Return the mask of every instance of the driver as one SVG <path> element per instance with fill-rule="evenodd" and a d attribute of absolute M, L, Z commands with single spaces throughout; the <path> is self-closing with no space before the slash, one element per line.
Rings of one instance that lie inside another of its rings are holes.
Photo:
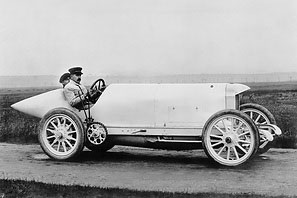
<path fill-rule="evenodd" d="M 95 97 L 100 93 L 96 92 L 90 94 L 84 85 L 80 84 L 81 81 L 82 69 L 81 67 L 73 67 L 68 70 L 70 74 L 70 80 L 68 84 L 64 87 L 64 94 L 66 99 L 71 106 L 80 109 L 84 108 L 85 109 L 94 104 L 90 102 L 90 98 Z"/>

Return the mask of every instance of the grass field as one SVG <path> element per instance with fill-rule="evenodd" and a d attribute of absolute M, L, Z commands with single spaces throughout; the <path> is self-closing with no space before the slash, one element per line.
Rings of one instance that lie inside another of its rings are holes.
<path fill-rule="evenodd" d="M 248 84 L 252 88 L 244 93 L 241 103 L 256 103 L 261 105 L 267 108 L 274 116 L 276 120 L 277 124 L 281 129 L 283 133 L 282 137 L 277 138 L 275 142 L 275 147 L 286 148 L 297 148 L 297 82 L 279 82 L 277 83 L 258 83 Z"/>
<path fill-rule="evenodd" d="M 278 82 L 274 83 L 268 82 L 270 83 L 252 83 L 248 84 L 251 88 L 250 90 L 244 93 L 242 98 L 241 103 L 256 103 L 262 105 L 271 111 L 275 117 L 278 125 L 283 130 L 283 135 L 276 140 L 275 147 L 288 148 L 297 148 L 297 82 Z M 0 89 L 0 142 L 21 143 L 37 143 L 37 134 L 39 119 L 24 114 L 12 109 L 10 105 L 23 99 L 57 88 L 55 87 L 40 88 L 32 87 L 30 88 L 4 88 Z"/>
<path fill-rule="evenodd" d="M 21 143 L 37 143 L 37 131 L 39 119 L 22 113 L 15 110 L 10 107 L 14 103 L 19 101 L 50 90 L 55 89 L 55 87 L 49 87 L 44 89 L 31 87 L 33 88 L 4 88 L 0 89 L 0 142 Z"/>
<path fill-rule="evenodd" d="M 83 186 L 71 186 L 50 184 L 46 184 L 38 182 L 29 181 L 13 180 L 0 180 L 0 197 L 66 197 L 86 197 L 84 198 L 92 197 L 105 197 L 114 198 L 112 197 L 131 198 L 143 197 L 152 198 L 163 198 L 167 197 L 178 198 L 253 198 L 251 197 L 266 198 L 271 197 L 271 196 L 255 194 L 245 193 L 223 194 L 225 193 L 186 193 L 188 192 L 180 193 L 161 192 L 155 191 L 139 191 L 126 189 L 110 188 L 99 188 Z M 275 198 L 285 198 L 289 196 L 272 196 Z"/>

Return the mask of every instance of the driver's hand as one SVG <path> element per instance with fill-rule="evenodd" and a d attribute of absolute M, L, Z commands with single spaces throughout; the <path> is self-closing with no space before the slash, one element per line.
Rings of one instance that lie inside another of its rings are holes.
<path fill-rule="evenodd" d="M 91 99 L 93 97 L 99 96 L 101 93 L 101 91 L 100 90 L 92 90 L 89 95 L 90 95 Z"/>
<path fill-rule="evenodd" d="M 101 93 L 102 91 L 95 89 L 91 89 L 90 92 L 92 94 L 97 93 L 97 92 Z"/>

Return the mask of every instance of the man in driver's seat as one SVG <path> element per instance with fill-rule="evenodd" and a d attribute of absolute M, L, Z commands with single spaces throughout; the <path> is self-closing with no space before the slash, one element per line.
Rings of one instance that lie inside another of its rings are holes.
<path fill-rule="evenodd" d="M 93 105 L 94 104 L 89 102 L 92 97 L 96 97 L 99 93 L 98 92 L 92 93 L 90 94 L 86 88 L 86 87 L 79 83 L 81 82 L 82 68 L 80 67 L 73 67 L 68 70 L 70 74 L 70 80 L 68 84 L 64 87 L 64 94 L 66 99 L 71 106 L 80 109 L 85 109 Z"/>

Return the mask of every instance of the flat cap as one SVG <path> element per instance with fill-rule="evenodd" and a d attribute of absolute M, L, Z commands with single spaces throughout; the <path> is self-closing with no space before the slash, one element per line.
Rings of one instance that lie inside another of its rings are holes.
<path fill-rule="evenodd" d="M 82 68 L 83 67 L 73 67 L 68 70 L 70 74 L 84 74 L 81 72 Z"/>
<path fill-rule="evenodd" d="M 70 77 L 70 73 L 65 73 L 60 77 L 59 82 L 61 83 L 65 80 Z"/>

